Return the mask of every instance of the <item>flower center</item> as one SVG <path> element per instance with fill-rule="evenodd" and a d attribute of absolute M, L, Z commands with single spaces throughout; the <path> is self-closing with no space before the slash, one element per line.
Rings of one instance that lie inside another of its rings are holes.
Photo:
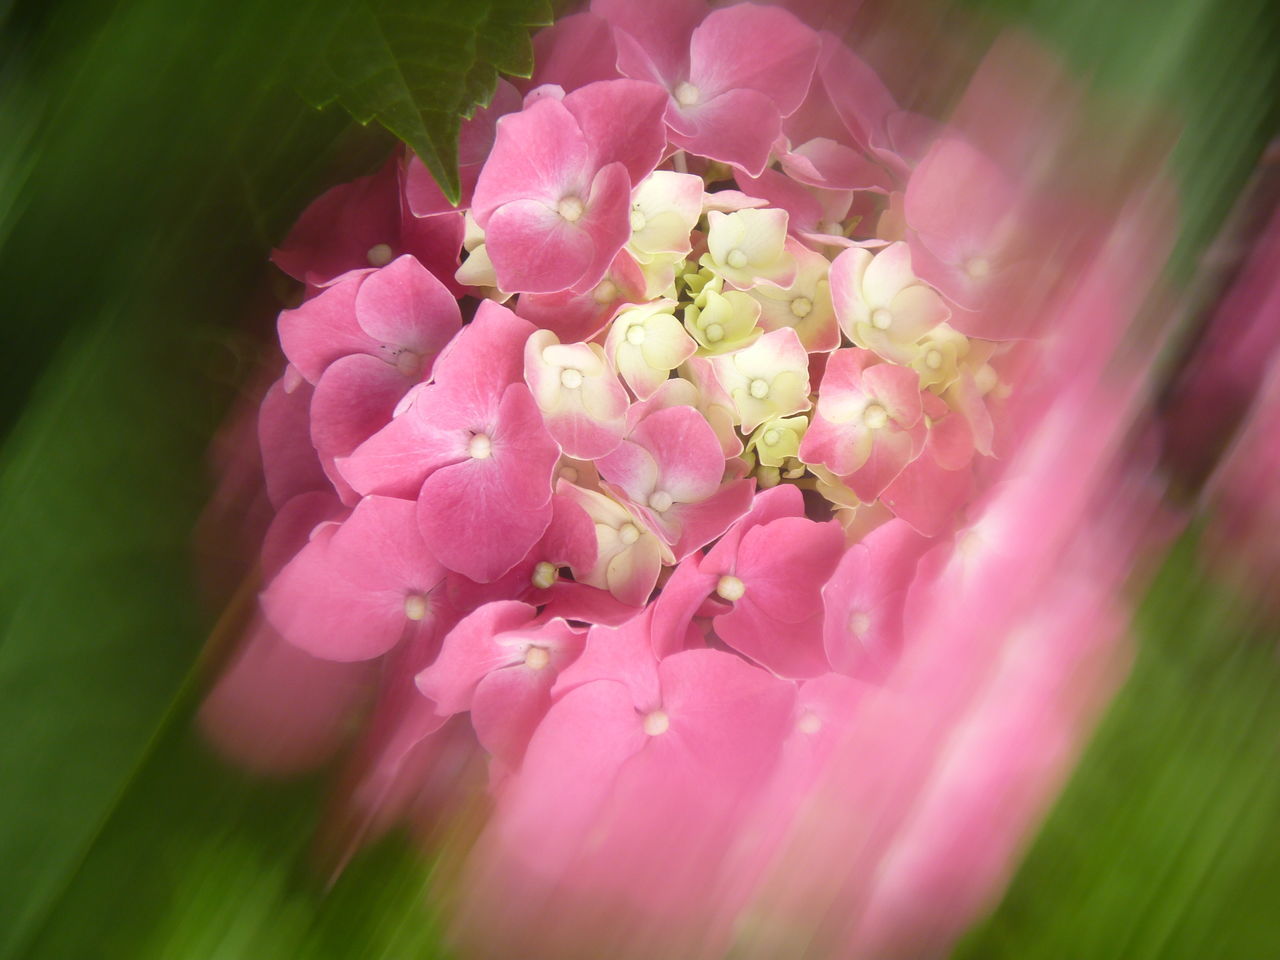
<path fill-rule="evenodd" d="M 888 416 L 887 412 L 883 406 L 877 403 L 871 403 L 864 409 L 863 416 L 864 424 L 870 429 L 875 430 L 884 427 L 888 421 Z"/>
<path fill-rule="evenodd" d="M 560 201 L 557 207 L 557 211 L 562 218 L 569 222 L 575 222 L 580 219 L 584 211 L 584 206 L 583 202 L 579 197 L 570 195 L 564 198 Z"/>
<path fill-rule="evenodd" d="M 645 215 L 638 209 L 632 209 L 630 216 L 630 227 L 633 232 L 639 232 L 645 229 L 647 222 Z"/>
<path fill-rule="evenodd" d="M 658 736 L 666 732 L 669 728 L 670 724 L 668 715 L 663 710 L 659 709 L 651 712 L 645 716 L 643 723 L 643 728 L 645 733 L 650 736 Z"/>
<path fill-rule="evenodd" d="M 735 602 L 745 594 L 745 585 L 737 576 L 725 575 L 719 579 L 716 588 L 716 592 L 721 598 L 730 602 Z"/>
<path fill-rule="evenodd" d="M 816 714 L 806 711 L 800 718 L 797 725 L 799 731 L 804 734 L 809 735 L 813 735 L 819 732 L 822 727 L 822 721 Z"/>
<path fill-rule="evenodd" d="M 567 464 L 560 468 L 558 476 L 570 483 L 576 483 L 579 477 L 579 472 L 574 466 Z"/>
<path fill-rule="evenodd" d="M 581 387 L 584 379 L 582 372 L 574 368 L 564 368 L 560 374 L 560 382 L 564 388 L 572 390 Z"/>
<path fill-rule="evenodd" d="M 726 255 L 726 262 L 731 268 L 740 269 L 746 267 L 749 261 L 746 253 L 740 249 L 734 248 L 729 251 Z"/>
<path fill-rule="evenodd" d="M 468 447 L 468 453 L 471 458 L 477 460 L 481 460 L 489 458 L 492 452 L 492 443 L 490 438 L 486 434 L 478 433 L 471 437 Z"/>
<path fill-rule="evenodd" d="M 763 442 L 768 446 L 774 446 L 780 441 L 781 435 L 777 429 L 770 429 L 763 436 Z"/>
<path fill-rule="evenodd" d="M 813 305 L 811 301 L 805 297 L 797 297 L 791 301 L 790 308 L 792 313 L 795 317 L 803 319 L 811 313 Z"/>
<path fill-rule="evenodd" d="M 602 305 L 610 303 L 617 297 L 618 290 L 615 284 L 609 279 L 605 279 L 598 284 L 594 289 L 592 295 L 595 302 Z"/>
<path fill-rule="evenodd" d="M 769 396 L 770 388 L 769 383 L 765 379 L 759 378 L 754 378 L 749 382 L 748 389 L 750 396 L 758 400 L 764 399 Z"/>
<path fill-rule="evenodd" d="M 531 579 L 533 586 L 539 589 L 548 589 L 554 584 L 558 576 L 558 571 L 554 564 L 547 561 L 542 561 L 535 566 Z"/>
<path fill-rule="evenodd" d="M 701 95 L 699 89 L 688 81 L 679 83 L 674 91 L 674 97 L 679 105 L 687 107 L 698 103 Z"/>
<path fill-rule="evenodd" d="M 856 610 L 851 613 L 849 620 L 849 629 L 852 634 L 860 638 L 866 634 L 870 627 L 871 620 L 868 613 L 860 610 Z"/>
<path fill-rule="evenodd" d="M 879 330 L 886 330 L 890 327 L 892 320 L 892 316 L 889 310 L 882 308 L 876 308 L 871 315 L 871 322 L 872 326 Z"/>
<path fill-rule="evenodd" d="M 925 366 L 932 370 L 937 370 L 941 368 L 943 361 L 942 353 L 936 348 L 930 348 L 925 355 Z"/>
<path fill-rule="evenodd" d="M 956 551 L 962 558 L 969 559 L 977 557 L 982 551 L 984 545 L 982 537 L 976 530 L 970 529 L 961 535 L 956 543 Z"/>
<path fill-rule="evenodd" d="M 414 593 L 406 596 L 404 603 L 404 611 L 406 618 L 412 621 L 419 621 L 423 620 L 427 612 L 427 601 L 425 597 L 419 594 Z"/>
<path fill-rule="evenodd" d="M 979 280 L 987 277 L 990 273 L 990 263 L 986 258 L 980 257 L 975 257 L 968 260 L 964 265 L 964 269 L 969 278 L 975 280 Z"/>
<path fill-rule="evenodd" d="M 980 393 L 984 395 L 992 391 L 998 384 L 998 377 L 994 369 L 988 364 L 984 364 L 974 373 L 974 383 Z"/>
<path fill-rule="evenodd" d="M 628 546 L 635 543 L 639 539 L 640 531 L 633 523 L 627 522 L 618 528 L 618 536 L 622 543 Z"/>
<path fill-rule="evenodd" d="M 550 652 L 545 648 L 537 646 L 530 646 L 525 653 L 524 665 L 534 670 L 540 670 L 546 667 L 550 661 Z"/>
<path fill-rule="evenodd" d="M 646 328 L 641 324 L 634 324 L 627 328 L 625 337 L 628 343 L 635 345 L 639 345 L 644 343 L 646 339 Z"/>
<path fill-rule="evenodd" d="M 706 340 L 711 343 L 717 342 L 723 339 L 724 335 L 724 330 L 722 325 L 717 323 L 711 323 L 704 331 Z"/>
<path fill-rule="evenodd" d="M 369 248 L 366 254 L 366 258 L 369 264 L 374 267 L 382 267 L 389 263 L 393 257 L 393 251 L 391 245 L 384 243 L 380 243 Z"/>
<path fill-rule="evenodd" d="M 669 509 L 673 504 L 673 499 L 671 495 L 664 491 L 655 491 L 649 498 L 649 506 L 659 513 L 664 512 Z"/>
<path fill-rule="evenodd" d="M 395 366 L 400 373 L 408 377 L 416 375 L 420 371 L 423 357 L 413 351 L 407 349 L 398 352 L 395 358 Z"/>

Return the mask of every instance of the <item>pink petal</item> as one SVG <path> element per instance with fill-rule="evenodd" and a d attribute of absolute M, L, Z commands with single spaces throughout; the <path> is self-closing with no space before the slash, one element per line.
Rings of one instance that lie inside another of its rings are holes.
<path fill-rule="evenodd" d="M 258 414 L 257 432 L 262 455 L 266 489 L 272 505 L 278 508 L 296 495 L 313 490 L 321 490 L 331 487 L 310 440 L 309 423 L 313 387 L 305 381 L 297 383 L 291 393 L 285 389 L 285 377 L 273 384 L 264 398 Z"/>
<path fill-rule="evenodd" d="M 471 707 L 471 720 L 480 744 L 496 759 L 511 769 L 518 768 L 531 738 L 552 704 L 550 691 L 557 672 L 549 665 L 535 670 L 521 663 L 488 673 L 477 685 Z"/>
<path fill-rule="evenodd" d="M 768 201 L 770 206 L 787 211 L 789 229 L 794 233 L 814 231 L 825 218 L 823 205 L 814 192 L 784 173 L 767 167 L 755 178 L 742 173 L 735 173 L 735 180 L 748 194 Z"/>
<path fill-rule="evenodd" d="M 344 524 L 322 528 L 273 580 L 262 595 L 263 608 L 270 621 L 285 639 L 314 655 L 333 660 L 363 660 L 381 655 L 406 635 L 430 623 L 430 616 L 415 622 L 406 614 L 406 600 L 411 594 L 425 598 L 440 581 L 442 571 L 418 537 L 411 522 L 412 503 L 388 498 L 366 497 Z"/>
<path fill-rule="evenodd" d="M 827 138 L 816 138 L 800 144 L 790 153 L 781 157 L 783 171 L 799 182 L 812 187 L 830 190 L 868 190 L 887 194 L 893 187 L 893 182 L 886 170 L 848 146 Z"/>
<path fill-rule="evenodd" d="M 534 733 L 526 751 L 521 774 L 501 799 L 495 827 L 502 837 L 502 849 L 515 853 L 541 876 L 557 873 L 560 867 L 573 859 L 611 790 L 618 768 L 649 741 L 626 687 L 614 681 L 597 681 L 569 691 L 555 702 Z"/>
<path fill-rule="evenodd" d="M 658 465 L 652 454 L 643 446 L 630 440 L 624 440 L 608 453 L 599 459 L 597 464 L 604 478 L 624 492 L 629 499 L 640 504 L 646 503 L 649 495 L 655 488 L 658 480 Z"/>
<path fill-rule="evenodd" d="M 444 578 L 446 572 L 414 529 L 414 503 L 396 498 L 372 496 L 363 499 L 329 541 L 327 563 L 332 572 L 354 585 L 372 593 L 390 590 L 399 594 L 416 593 L 425 596 Z M 403 602 L 399 614 L 404 615 Z"/>
<path fill-rule="evenodd" d="M 593 0 L 591 10 L 623 33 L 617 37 L 619 59 L 618 64 L 622 72 L 638 79 L 652 79 L 672 86 L 688 74 L 690 38 L 695 28 L 706 14 L 706 5 L 698 0 L 658 0 L 640 6 L 632 0 Z"/>
<path fill-rule="evenodd" d="M 901 520 L 885 523 L 847 550 L 823 591 L 825 613 L 824 626 L 824 647 L 834 669 L 856 676 L 884 668 L 901 647 L 903 606 L 920 557 L 930 543 Z"/>
<path fill-rule="evenodd" d="M 434 369 L 434 377 L 456 400 L 458 406 L 486 416 L 495 409 L 505 387 L 523 380 L 523 347 L 535 327 L 505 307 L 487 299 L 481 302 L 474 317 L 441 353 Z"/>
<path fill-rule="evenodd" d="M 678 501 L 695 502 L 704 499 L 717 490 L 724 472 L 724 458 L 716 435 L 704 417 L 692 407 L 677 406 L 657 411 L 643 418 L 631 432 L 630 439 L 650 451 L 659 467 L 661 488 Z"/>
<path fill-rule="evenodd" d="M 1006 175 L 988 158 L 964 140 L 949 136 L 935 143 L 913 172 L 905 193 L 904 208 L 908 225 L 919 234 L 925 245 L 933 254 L 948 262 L 956 262 L 963 256 L 994 252 L 987 249 L 998 229 L 1013 208 L 1016 198 L 1014 187 Z"/>
<path fill-rule="evenodd" d="M 767 166 L 772 146 L 781 131 L 781 118 L 772 99 L 761 93 L 748 89 L 731 89 L 697 106 L 680 108 L 672 102 L 666 115 L 670 130 L 669 136 L 672 143 L 695 154 L 742 168 L 749 176 L 758 177 Z M 743 123 L 742 117 L 751 117 L 753 122 Z"/>
<path fill-rule="evenodd" d="M 768 610 L 773 619 L 786 623 L 794 623 L 809 618 L 820 605 L 820 591 L 833 572 L 843 551 L 843 535 L 839 527 L 830 523 L 817 523 L 805 518 L 779 518 L 765 525 L 752 528 L 744 534 L 733 573 L 743 581 L 746 591 L 757 606 Z"/>
<path fill-rule="evenodd" d="M 822 636 L 823 623 L 821 613 L 815 613 L 799 622 L 784 622 L 773 617 L 771 612 L 759 606 L 745 595 L 729 612 L 716 617 L 714 621 L 716 632 L 729 646 L 780 676 L 795 679 L 815 677 L 830 669 L 823 647 Z"/>
<path fill-rule="evenodd" d="M 565 98 L 564 105 L 577 119 L 590 152 L 589 169 L 597 170 L 615 162 L 624 163 L 631 185 L 637 184 L 652 172 L 662 157 L 667 142 L 663 117 L 668 101 L 667 91 L 655 84 L 628 78 L 586 85 Z"/>
<path fill-rule="evenodd" d="M 972 429 L 965 418 L 953 412 L 939 400 L 935 403 L 939 409 L 931 410 L 932 403 L 926 405 L 925 413 L 931 420 L 925 454 L 937 462 L 945 470 L 959 470 L 971 462 L 975 449 Z M 930 399 L 937 400 L 932 394 L 927 394 Z"/>
<path fill-rule="evenodd" d="M 584 650 L 576 660 L 561 671 L 553 689 L 555 696 L 559 697 L 577 688 L 605 679 L 624 685 L 629 699 L 637 709 L 652 709 L 658 705 L 660 698 L 656 655 L 654 645 L 652 608 L 647 608 L 618 627 L 595 625 L 588 632 Z"/>
<path fill-rule="evenodd" d="M 862 467 L 866 462 L 874 442 L 868 431 L 859 423 L 833 423 L 819 413 L 813 416 L 799 447 L 798 456 L 801 461 L 808 464 L 822 464 L 838 476 L 845 477 Z"/>
<path fill-rule="evenodd" d="M 566 290 L 578 284 L 594 266 L 597 256 L 594 238 L 581 225 L 567 221 L 552 207 L 540 200 L 518 200 L 504 204 L 492 215 L 486 228 L 486 247 L 493 264 L 499 287 L 506 291 L 540 293 L 553 293 Z"/>
<path fill-rule="evenodd" d="M 817 34 L 780 7 L 741 4 L 713 11 L 693 32 L 690 44 L 690 81 L 709 99 L 727 91 L 752 90 L 770 97 L 781 116 L 787 116 L 797 109 L 807 93 L 820 48 Z"/>
<path fill-rule="evenodd" d="M 864 390 L 884 407 L 892 421 L 905 428 L 911 427 L 920 421 L 923 411 L 919 375 L 912 369 L 887 363 L 876 363 L 865 368 L 862 372 L 862 382 Z"/>
<path fill-rule="evenodd" d="M 341 664 L 315 657 L 284 641 L 262 618 L 255 618 L 243 645 L 202 704 L 197 722 L 221 754 L 255 773 L 287 777 L 318 767 L 331 757 L 348 738 L 354 714 L 367 693 L 372 677 L 369 664 Z"/>
<path fill-rule="evenodd" d="M 797 486 L 783 484 L 758 493 L 754 499 L 749 510 L 708 553 L 700 566 L 703 570 L 721 572 L 731 570 L 745 533 L 755 527 L 763 525 L 783 517 L 801 517 L 805 514 L 803 495 Z"/>
<path fill-rule="evenodd" d="M 418 500 L 418 522 L 426 540 L 446 567 L 480 582 L 494 581 L 520 561 L 540 538 L 551 521 L 551 476 L 560 453 L 543 427 L 536 405 L 524 384 L 512 384 L 503 396 L 497 430 L 492 436 L 492 454 L 484 459 L 468 459 L 434 471 L 424 482 Z"/>
<path fill-rule="evenodd" d="M 726 652 L 707 649 L 675 653 L 658 664 L 662 693 L 662 709 L 669 715 L 670 729 L 662 736 L 677 736 L 703 767 L 701 781 L 722 789 L 736 785 L 749 786 L 773 763 L 789 726 L 795 697 L 794 686 Z"/>
<path fill-rule="evenodd" d="M 356 293 L 369 271 L 349 274 L 333 286 L 325 289 L 296 308 L 282 311 L 277 322 L 281 346 L 290 362 L 313 385 L 329 364 L 339 358 L 353 353 L 370 352 L 377 345 L 357 322 L 355 309 Z"/>
<path fill-rule="evenodd" d="M 669 512 L 679 524 L 680 536 L 672 548 L 677 560 L 682 559 L 721 535 L 750 508 L 755 492 L 755 481 L 753 477 L 727 483 L 713 495 L 696 503 L 676 504 Z"/>
<path fill-rule="evenodd" d="M 572 581 L 558 580 L 545 594 L 547 600 L 542 612 L 546 616 L 596 625 L 618 626 L 633 618 L 639 611 L 637 607 L 623 603 L 607 591 Z"/>
<path fill-rule="evenodd" d="M 595 564 L 598 547 L 593 523 L 585 510 L 570 498 L 560 494 L 554 494 L 552 499 L 553 509 L 552 521 L 536 550 L 542 558 L 559 566 L 567 566 L 576 571 L 585 571 Z"/>
<path fill-rule="evenodd" d="M 696 558 L 679 564 L 667 581 L 652 607 L 651 633 L 653 648 L 659 659 L 684 648 L 685 637 L 692 620 L 716 587 L 718 575 L 700 570 Z"/>
<path fill-rule="evenodd" d="M 827 35 L 823 37 L 822 58 L 819 70 L 822 80 L 833 106 L 857 145 L 865 148 L 876 145 L 881 140 L 886 118 L 898 109 L 897 104 L 876 71 L 837 37 Z"/>
<path fill-rule="evenodd" d="M 585 342 L 593 340 L 623 304 L 641 302 L 645 299 L 646 279 L 635 261 L 625 249 L 619 251 L 601 283 L 587 290 L 568 290 L 550 294 L 521 294 L 517 304 L 518 313 L 539 328 L 552 330 L 562 342 Z M 612 288 L 599 289 L 606 284 Z"/>
<path fill-rule="evenodd" d="M 401 215 L 394 158 L 378 173 L 332 188 L 312 203 L 294 225 L 281 248 L 273 251 L 272 260 L 282 270 L 297 280 L 317 285 L 326 285 L 349 271 L 370 267 L 367 251 L 380 244 L 386 244 L 399 254 Z"/>
<path fill-rule="evenodd" d="M 936 537 L 952 532 L 960 518 L 962 509 L 970 500 L 975 488 L 973 471 L 967 467 L 952 470 L 944 468 L 927 452 L 914 460 L 883 489 L 879 497 L 895 514 L 925 536 Z"/>
<path fill-rule="evenodd" d="M 924 446 L 926 431 L 922 422 L 907 430 L 899 430 L 891 426 L 876 432 L 869 456 L 864 464 L 844 479 L 847 484 L 862 501 L 868 503 L 875 499 L 902 471 L 905 467 L 919 456 Z"/>
<path fill-rule="evenodd" d="M 424 217 L 416 217 L 406 213 L 401 228 L 401 247 L 405 254 L 411 255 L 454 296 L 463 296 L 466 291 L 454 278 L 461 262 L 463 241 L 465 236 L 465 219 L 462 210 L 451 211 Z"/>
<path fill-rule="evenodd" d="M 331 490 L 302 493 L 288 500 L 277 512 L 264 536 L 259 556 L 259 563 L 263 580 L 269 580 L 304 547 L 312 534 L 321 523 L 340 522 L 352 512 L 340 502 Z"/>
<path fill-rule="evenodd" d="M 345 457 L 391 421 L 393 411 L 412 383 L 392 365 L 363 353 L 341 358 L 330 365 L 317 383 L 312 401 L 310 427 L 312 442 L 326 472 L 340 492 L 349 500 L 352 489 L 333 463 L 336 457 Z"/>
<path fill-rule="evenodd" d="M 462 461 L 468 457 L 469 430 L 476 420 L 468 411 L 451 403 L 442 385 L 428 385 L 419 390 L 412 405 L 353 451 L 350 456 L 336 459 L 336 467 L 345 481 L 360 494 L 374 493 L 405 498 L 415 498 L 425 478 L 438 468 Z"/>
<path fill-rule="evenodd" d="M 520 112 L 506 115 L 498 121 L 495 143 L 478 181 L 472 203 L 472 211 L 479 225 L 488 232 L 490 217 L 502 206 L 515 201 L 536 200 L 553 208 L 565 195 L 585 187 L 584 179 L 593 173 L 588 168 L 589 147 L 575 118 L 561 102 L 551 99 L 542 99 Z"/>
<path fill-rule="evenodd" d="M 461 328 L 461 318 L 456 300 L 440 281 L 411 256 L 402 256 L 381 269 L 367 276 L 356 294 L 355 311 L 360 326 L 369 336 L 383 344 L 411 349 L 423 359 L 420 379 L 426 376 L 436 356 Z"/>
<path fill-rule="evenodd" d="M 483 164 L 489 158 L 496 136 L 497 121 L 503 116 L 521 110 L 521 99 L 519 91 L 505 79 L 499 78 L 494 94 L 487 106 L 477 109 L 470 119 L 463 123 L 459 135 L 459 164 L 464 167 Z"/>
<path fill-rule="evenodd" d="M 424 538 L 434 549 L 448 568 L 480 582 L 490 582 L 500 577 L 521 560 L 546 529 L 552 515 L 549 502 L 535 509 L 523 509 L 513 504 L 509 495 L 507 478 L 493 461 L 468 460 L 437 470 L 424 482 L 419 499 L 419 524 Z"/>
<path fill-rule="evenodd" d="M 553 26 L 540 31 L 533 38 L 535 71 L 529 83 L 534 87 L 550 81 L 557 83 L 569 93 L 594 81 L 617 78 L 617 53 L 612 37 L 612 29 L 607 21 L 591 12 L 582 12 L 558 19 Z"/>
<path fill-rule="evenodd" d="M 524 660 L 524 651 L 516 646 L 498 642 L 498 635 L 524 627 L 533 620 L 537 612 L 533 606 L 515 601 L 500 601 L 484 605 L 461 620 L 444 638 L 440 653 L 431 665 L 418 674 L 415 681 L 419 690 L 433 701 L 438 712 L 445 715 L 470 710 L 472 694 L 480 680 L 490 672 Z"/>

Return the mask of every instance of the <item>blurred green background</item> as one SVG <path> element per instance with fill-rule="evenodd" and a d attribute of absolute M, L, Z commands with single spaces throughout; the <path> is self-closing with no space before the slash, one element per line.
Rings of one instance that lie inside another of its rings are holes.
<path fill-rule="evenodd" d="M 209 440 L 268 352 L 275 302 L 265 256 L 308 201 L 328 186 L 373 168 L 395 141 L 371 116 L 414 144 L 447 180 L 457 113 L 491 90 L 495 70 L 528 70 L 528 27 L 546 18 L 544 3 L 516 0 L 460 5 L 439 0 L 33 0 L 0 5 L 0 280 L 4 334 L 0 450 L 0 958 L 418 957 L 435 954 L 435 931 L 420 902 L 429 867 L 395 838 L 368 853 L 327 893 L 307 868 L 307 849 L 325 784 L 263 785 L 209 757 L 189 726 L 203 681 L 197 662 L 216 606 L 197 590 L 191 533 L 210 494 Z M 1275 632 L 1201 572 L 1191 536 L 1173 551 L 1141 609 L 1139 663 L 1001 905 L 959 948 L 962 957 L 1280 957 L 1280 683 Z M 1280 119 L 1280 19 L 1273 0 L 986 1 L 969 3 L 963 15 L 1028 26 L 1108 96 L 1152 98 L 1184 125 L 1174 155 L 1184 207 L 1174 280 L 1194 292 L 1194 265 L 1226 215 Z"/>

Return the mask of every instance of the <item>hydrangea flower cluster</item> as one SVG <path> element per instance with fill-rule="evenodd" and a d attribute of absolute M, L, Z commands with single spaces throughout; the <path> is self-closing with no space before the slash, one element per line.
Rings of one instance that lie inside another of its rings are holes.
<path fill-rule="evenodd" d="M 306 291 L 278 320 L 285 370 L 263 399 L 257 426 L 274 518 L 262 549 L 263 586 L 250 644 L 206 705 L 207 726 L 233 741 L 273 672 L 308 679 L 298 705 L 271 715 L 287 748 L 258 764 L 288 770 L 315 764 L 344 741 L 349 716 L 369 709 L 348 800 L 365 822 L 384 823 L 415 807 L 458 743 L 481 748 L 497 807 L 486 843 L 517 855 L 529 877 L 589 876 L 597 895 L 626 900 L 630 883 L 678 913 L 687 889 L 644 874 L 693 851 L 698 864 L 737 864 L 744 889 L 761 876 L 739 844 L 777 845 L 780 811 L 795 811 L 868 695 L 911 651 L 912 638 L 945 622 L 938 600 L 984 596 L 976 570 L 998 570 L 1006 587 L 1022 575 L 1000 550 L 1031 527 L 1042 558 L 1063 541 L 1104 470 L 1110 432 L 1082 444 L 1073 438 L 1094 409 L 1080 397 L 1071 444 L 1028 454 L 1032 479 L 1007 491 L 1004 456 L 1046 402 L 1045 380 L 1031 380 L 1044 323 L 1072 308 L 1091 321 L 1115 306 L 1110 272 L 1055 311 L 1044 243 L 1023 229 L 1041 199 L 1013 174 L 1014 163 L 967 133 L 900 109 L 875 74 L 840 41 L 776 6 L 599 0 L 537 37 L 538 71 L 522 91 L 506 84 L 462 131 L 462 203 L 450 205 L 417 159 L 396 157 L 380 172 L 319 197 L 274 258 Z M 1095 354 L 1058 354 L 1068 363 L 1106 354 L 1102 336 L 1077 340 Z M 588 868 L 626 858 L 630 872 Z M 767 799 L 768 817 L 742 798 Z"/>

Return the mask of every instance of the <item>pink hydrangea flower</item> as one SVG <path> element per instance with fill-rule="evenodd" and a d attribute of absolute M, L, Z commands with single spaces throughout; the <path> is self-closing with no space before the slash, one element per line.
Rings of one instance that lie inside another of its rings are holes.
<path fill-rule="evenodd" d="M 351 270 L 383 267 L 403 255 L 411 255 L 448 285 L 457 267 L 463 236 L 463 213 L 443 203 L 418 216 L 411 211 L 402 192 L 400 166 L 392 159 L 376 174 L 334 187 L 315 201 L 299 219 L 281 247 L 273 252 L 272 259 L 287 274 L 312 286 L 326 286 Z"/>
<path fill-rule="evenodd" d="M 433 382 L 418 389 L 402 413 L 338 464 L 343 476 L 358 492 L 418 498 L 417 523 L 427 543 L 445 566 L 481 582 L 496 579 L 521 560 L 542 535 L 551 519 L 551 475 L 560 451 L 545 428 L 537 406 L 523 380 L 522 351 L 533 327 L 504 308 L 487 301 L 438 361 Z"/>
<path fill-rule="evenodd" d="M 1070 116 L 1041 125 L 1030 103 L 1070 103 L 1074 88 L 1015 42 L 996 45 L 947 123 L 901 109 L 882 79 L 832 31 L 818 0 L 799 18 L 776 5 L 600 1 L 538 36 L 533 78 L 506 86 L 464 126 L 459 158 L 465 213 L 450 203 L 413 158 L 317 202 L 287 246 L 310 290 L 278 323 L 285 370 L 262 402 L 258 424 L 266 491 L 250 491 L 274 519 L 260 543 L 261 616 L 203 712 L 207 729 L 225 753 L 282 775 L 349 748 L 322 848 L 341 866 L 362 843 L 400 822 L 425 833 L 484 790 L 493 804 L 455 897 L 463 948 L 491 956 L 723 957 L 744 948 L 786 954 L 798 929 L 815 952 L 868 956 L 940 953 L 999 887 L 1123 663 L 1121 580 L 1151 517 L 1148 487 L 1118 463 L 1139 433 L 1145 367 L 1116 350 L 1168 247 L 1170 205 L 1161 177 L 1125 197 L 1039 176 L 1054 145 L 1080 139 Z M 404 239 L 428 227 L 452 238 L 437 263 Z M 1029 74 L 1008 115 L 985 117 L 1021 64 Z M 1248 474 L 1234 502 L 1259 498 Z"/>
<path fill-rule="evenodd" d="M 298 308 L 282 312 L 279 323 L 281 345 L 290 361 L 315 387 L 310 410 L 310 436 L 324 470 L 345 494 L 351 492 L 334 467 L 334 459 L 347 455 L 390 420 L 395 407 L 411 386 L 428 377 L 437 354 L 461 328 L 459 305 L 444 285 L 410 256 L 402 256 L 380 270 L 349 273 Z"/>
<path fill-rule="evenodd" d="M 628 397 L 599 344 L 584 343 L 561 344 L 551 331 L 536 331 L 527 339 L 524 350 L 524 377 L 541 412 L 548 429 L 566 456 L 590 460 L 606 455 L 620 443 L 624 434 Z"/>
<path fill-rule="evenodd" d="M 822 382 L 815 414 L 800 446 L 800 457 L 808 463 L 819 463 L 846 481 L 862 500 L 870 502 L 922 451 L 926 435 L 918 376 L 910 369 L 878 362 L 871 352 L 848 347 L 831 354 Z"/>
<path fill-rule="evenodd" d="M 767 164 L 769 152 L 780 131 L 782 118 L 797 110 L 808 89 L 819 49 L 818 36 L 791 14 L 779 8 L 741 4 L 713 11 L 697 22 L 704 7 L 698 3 L 671 4 L 661 13 L 620 0 L 594 0 L 592 10 L 614 24 L 619 68 L 625 75 L 659 84 L 670 93 L 665 116 L 672 143 L 693 153 L 742 167 L 749 174 L 758 175 Z"/>
<path fill-rule="evenodd" d="M 517 601 L 501 601 L 484 605 L 458 623 L 445 637 L 439 656 L 417 676 L 417 685 L 443 715 L 469 711 L 481 745 L 509 767 L 517 768 L 529 739 L 551 705 L 551 689 L 559 671 L 581 651 L 586 631 L 572 628 L 560 619 L 540 620 L 534 607 Z"/>
<path fill-rule="evenodd" d="M 476 187 L 472 209 L 477 222 L 485 231 L 485 243 L 501 289 L 512 292 L 552 293 L 575 287 L 592 287 L 601 280 L 630 235 L 629 213 L 631 188 L 653 169 L 663 152 L 662 93 L 651 85 L 625 79 L 588 84 L 559 100 L 547 96 L 499 121 L 496 141 Z"/>
<path fill-rule="evenodd" d="M 638 420 L 618 447 L 600 460 L 601 476 L 623 493 L 648 525 L 672 548 L 678 560 L 723 533 L 749 507 L 754 485 L 751 480 L 735 480 L 721 486 L 726 463 L 713 429 L 697 411 L 685 405 L 655 410 Z"/>
<path fill-rule="evenodd" d="M 363 499 L 347 521 L 323 524 L 313 532 L 309 541 L 276 576 L 261 596 L 266 617 L 286 640 L 317 656 L 342 661 L 364 660 L 382 655 L 408 635 L 436 630 L 440 605 L 447 603 L 442 588 L 447 572 L 429 551 L 415 524 L 413 502 L 377 496 Z"/>

